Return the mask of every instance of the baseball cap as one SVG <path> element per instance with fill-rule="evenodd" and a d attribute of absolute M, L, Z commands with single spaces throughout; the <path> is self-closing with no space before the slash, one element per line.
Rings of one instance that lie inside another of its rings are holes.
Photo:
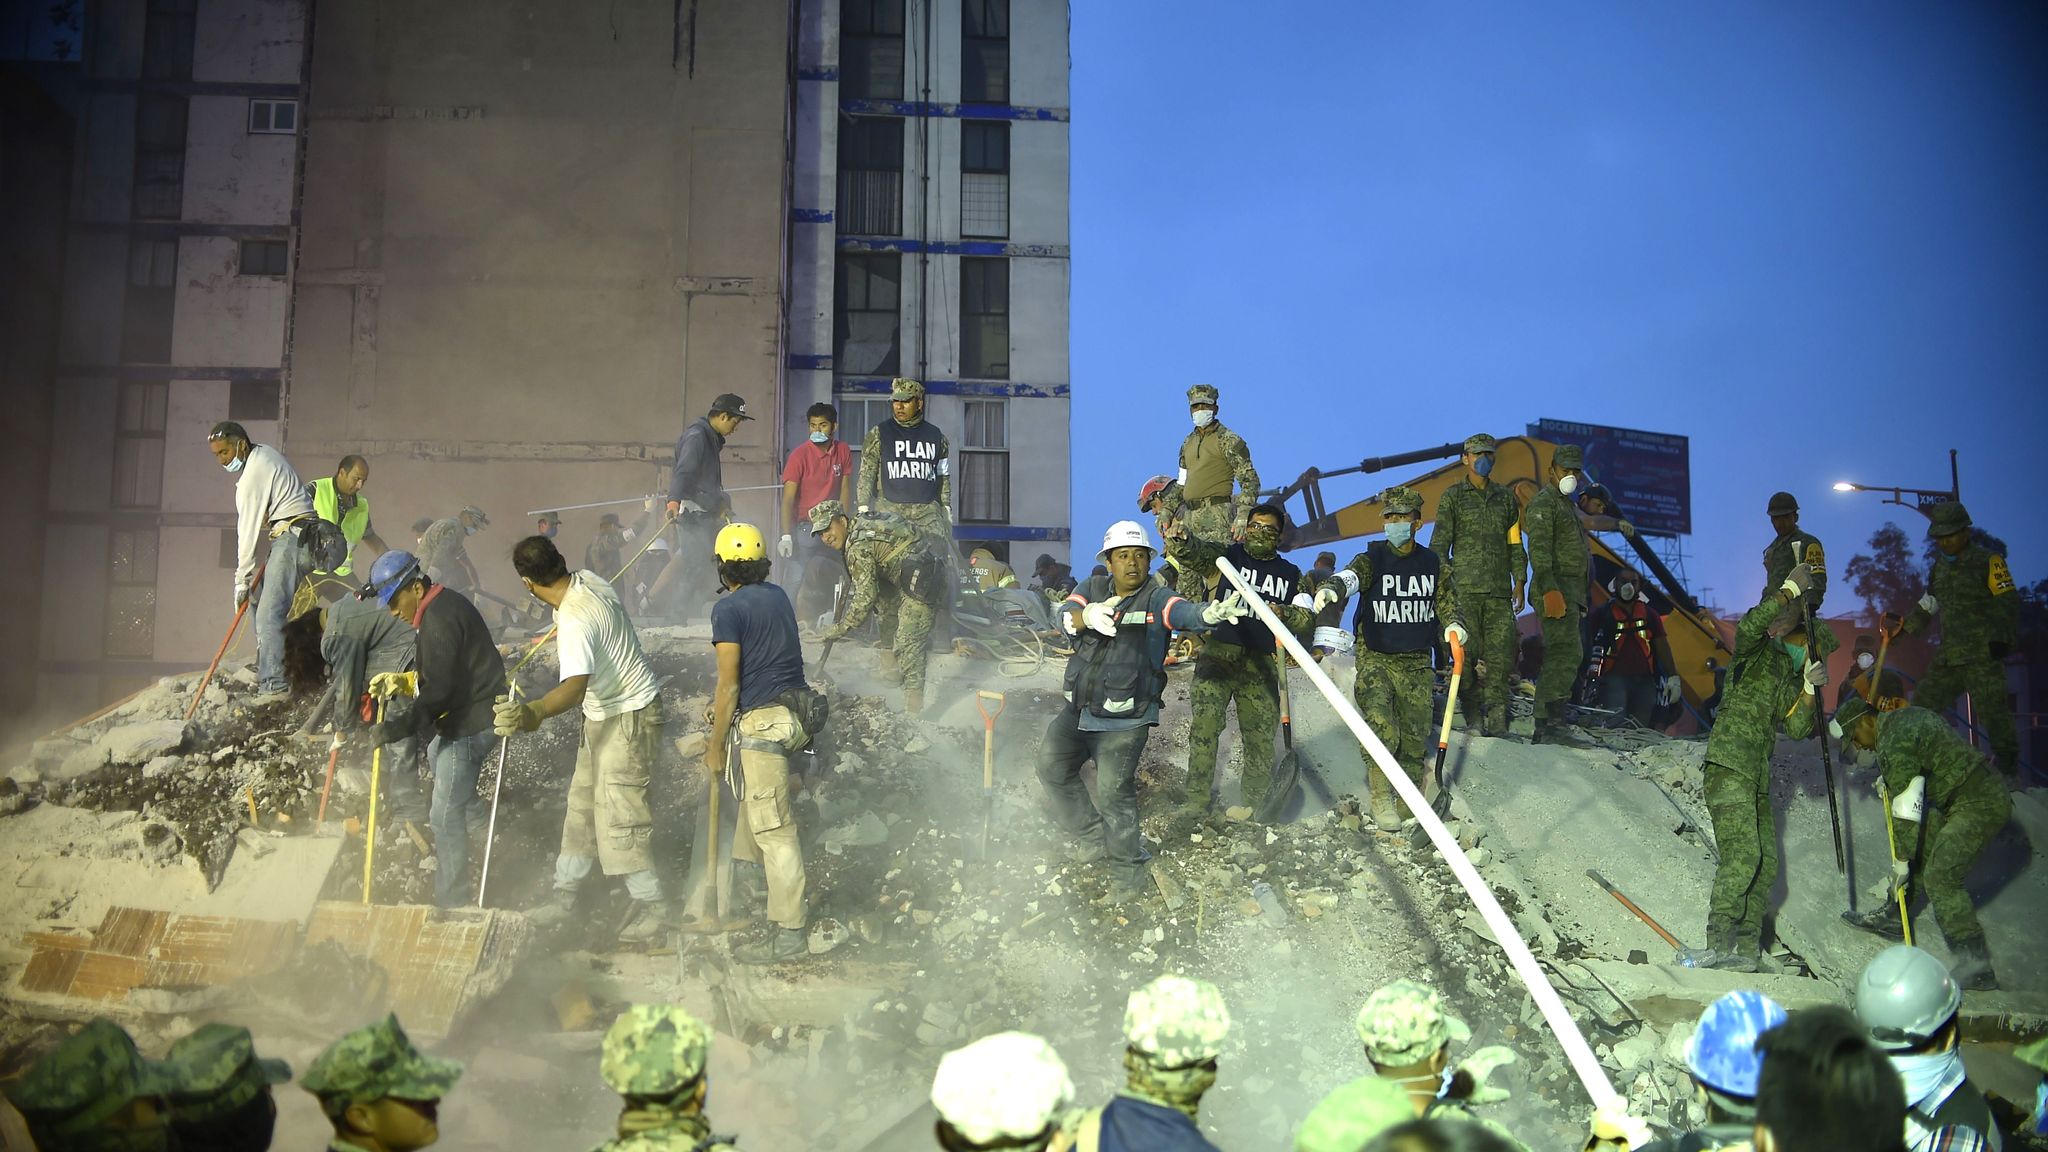
<path fill-rule="evenodd" d="M 712 414 L 726 414 L 735 415 L 744 420 L 754 419 L 748 413 L 744 399 L 735 394 L 727 393 L 716 397 L 709 408 Z"/>

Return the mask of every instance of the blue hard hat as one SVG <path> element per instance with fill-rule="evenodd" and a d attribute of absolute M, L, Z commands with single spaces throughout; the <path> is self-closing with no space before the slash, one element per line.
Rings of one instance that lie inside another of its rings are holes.
<path fill-rule="evenodd" d="M 1762 1056 L 1755 1048 L 1759 1036 L 1785 1022 L 1788 1014 L 1784 1008 L 1759 992 L 1744 989 L 1724 995 L 1707 1007 L 1686 1047 L 1685 1060 L 1690 1071 L 1702 1084 L 1733 1097 L 1754 1098 L 1757 1092 Z"/>
<path fill-rule="evenodd" d="M 419 562 L 413 554 L 398 549 L 381 554 L 371 567 L 368 584 L 363 595 L 376 597 L 381 605 L 388 607 L 396 592 L 414 579 L 423 575 Z"/>

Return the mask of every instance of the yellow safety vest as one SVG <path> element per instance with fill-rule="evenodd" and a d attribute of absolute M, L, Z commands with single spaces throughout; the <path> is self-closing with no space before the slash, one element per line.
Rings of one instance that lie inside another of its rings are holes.
<path fill-rule="evenodd" d="M 368 498 L 358 494 L 354 505 L 345 516 L 339 513 L 339 497 L 332 477 L 324 477 L 313 482 L 311 489 L 316 511 L 321 518 L 340 527 L 348 545 L 349 557 L 331 574 L 344 577 L 351 574 L 353 553 L 366 531 L 370 522 Z"/>

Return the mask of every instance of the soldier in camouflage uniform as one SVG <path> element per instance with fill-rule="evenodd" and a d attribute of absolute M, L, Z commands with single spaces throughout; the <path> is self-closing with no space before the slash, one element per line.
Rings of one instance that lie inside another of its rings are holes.
<path fill-rule="evenodd" d="M 1180 449 L 1179 474 L 1159 496 L 1159 511 L 1185 528 L 1185 537 L 1165 544 L 1178 572 L 1177 593 L 1189 601 L 1206 601 L 1208 584 L 1216 578 L 1212 562 L 1234 540 L 1244 539 L 1252 508 L 1259 502 L 1260 482 L 1246 442 L 1216 419 L 1219 393 L 1213 385 L 1198 384 L 1186 391 L 1195 427 Z"/>
<path fill-rule="evenodd" d="M 1784 581 L 1794 564 L 1804 564 L 1813 570 L 1814 583 L 1806 599 L 1807 609 L 1818 615 L 1827 585 L 1824 550 L 1819 540 L 1799 527 L 1797 499 L 1790 493 L 1780 491 L 1770 498 L 1767 509 L 1776 537 L 1763 553 L 1766 581 L 1763 595 L 1767 595 Z"/>
<path fill-rule="evenodd" d="M 1466 645 L 1467 666 L 1460 705 L 1466 721 L 1481 736 L 1502 736 L 1508 732 L 1508 699 L 1520 645 L 1515 619 L 1525 600 L 1527 560 L 1521 538 L 1519 505 L 1509 487 L 1489 483 L 1497 443 L 1492 436 L 1481 433 L 1466 439 L 1463 460 L 1469 474 L 1450 486 L 1439 499 L 1429 547 L 1447 562 L 1470 638 Z"/>
<path fill-rule="evenodd" d="M 1688 966 L 1745 971 L 1757 970 L 1763 924 L 1778 869 L 1778 817 L 1770 801 L 1770 760 L 1780 726 L 1794 739 L 1807 739 L 1817 730 L 1818 688 L 1826 682 L 1825 660 L 1836 646 L 1831 629 L 1820 628 L 1810 644 L 1804 625 L 1803 598 L 1811 579 L 1805 565 L 1794 565 L 1785 581 L 1738 621 L 1732 663 L 1705 756 L 1703 789 L 1720 855 L 1711 892 L 1704 946 L 1681 950 L 1679 960 Z"/>
<path fill-rule="evenodd" d="M 1043 1038 L 1020 1031 L 992 1034 L 942 1057 L 932 1084 L 931 1101 L 940 1118 L 934 1130 L 940 1146 L 948 1152 L 981 1152 L 986 1149 L 1002 1149 L 1008 1152 L 1042 1152 L 1060 1136 L 1060 1122 L 1072 1104 L 1075 1091 L 1064 1062 Z"/>
<path fill-rule="evenodd" d="M 2009 777 L 2018 774 L 2019 742 L 2008 699 L 2003 663 L 2018 641 L 2019 598 L 2005 558 L 1971 539 L 1972 522 L 1966 508 L 1956 501 L 1936 505 L 1931 512 L 1929 533 L 1939 552 L 1929 576 L 1926 593 L 1903 623 L 1906 632 L 1922 632 L 1938 612 L 1942 634 L 1930 669 L 1911 698 L 1914 705 L 1939 713 L 1947 711 L 1961 693 L 1969 693 L 1976 720 L 1986 731 L 1999 769 Z"/>
<path fill-rule="evenodd" d="M 917 527 L 934 555 L 947 560 L 952 556 L 950 445 L 944 433 L 924 419 L 926 389 L 920 381 L 897 377 L 892 381 L 891 402 L 893 421 L 870 428 L 863 441 L 854 498 L 860 514 L 892 511 Z"/>
<path fill-rule="evenodd" d="M 1218 989 L 1211 982 L 1164 974 L 1131 994 L 1124 1017 L 1126 1086 L 1107 1106 L 1083 1114 L 1075 1123 L 1076 1144 L 1106 1152 L 1219 1152 L 1196 1125 L 1200 1100 L 1217 1078 L 1217 1060 L 1230 1027 L 1230 1015 Z"/>
<path fill-rule="evenodd" d="M 1952 975 L 1965 989 L 1995 989 L 1997 983 L 1977 914 L 1964 882 L 1979 856 L 2010 819 L 2013 806 L 2007 787 L 1986 767 L 1985 760 L 1937 715 L 1918 706 L 1880 713 L 1861 697 L 1852 697 L 1837 712 L 1830 731 L 1874 754 L 1898 823 L 1900 860 L 1894 868 L 1894 882 L 1910 884 L 1914 864 L 1956 964 Z M 1904 941 L 1889 883 L 1884 899 L 1863 914 L 1843 913 L 1850 924 L 1894 940 Z"/>
<path fill-rule="evenodd" d="M 1375 1076 L 1364 1076 L 1338 1087 L 1322 1099 L 1302 1121 L 1294 1139 L 1294 1152 L 1358 1152 L 1384 1131 L 1416 1118 L 1407 1093 L 1394 1082 Z"/>
<path fill-rule="evenodd" d="M 460 1078 L 463 1066 L 455 1061 L 428 1056 L 415 1048 L 393 1013 L 380 1022 L 350 1032 L 328 1046 L 305 1070 L 299 1085 L 316 1097 L 334 1129 L 328 1152 L 361 1152 L 370 1147 L 399 1152 L 428 1147 L 438 1141 L 437 1105 Z"/>
<path fill-rule="evenodd" d="M 883 653 L 880 672 L 884 679 L 903 684 L 906 710 L 913 715 L 922 712 L 927 660 L 934 615 L 946 579 L 944 562 L 930 550 L 928 538 L 912 523 L 894 511 L 871 511 L 851 519 L 837 500 L 826 500 L 813 507 L 809 515 L 812 532 L 829 547 L 843 551 L 854 592 L 840 621 L 821 633 L 821 640 L 836 641 L 864 623 L 871 611 L 878 615 Z"/>
<path fill-rule="evenodd" d="M 290 1080 L 292 1071 L 284 1061 L 257 1057 L 249 1029 L 210 1022 L 173 1044 L 164 1061 L 177 1081 L 169 1099 L 172 1127 L 181 1148 L 214 1150 L 218 1152 L 259 1152 L 270 1147 L 277 1112 L 272 1087 Z"/>
<path fill-rule="evenodd" d="M 20 1112 L 38 1149 L 49 1152 L 89 1149 L 99 1152 L 154 1152 L 174 1146 L 164 1109 L 164 1099 L 175 1087 L 174 1073 L 166 1066 L 143 1058 L 126 1032 L 112 1021 L 96 1018 L 48 1052 L 19 1079 L 5 1084 L 6 1096 Z"/>
<path fill-rule="evenodd" d="M 715 1152 L 735 1148 L 735 1137 L 714 1135 L 703 1111 L 708 1086 L 705 1071 L 712 1038 L 709 1028 L 676 1005 L 664 1004 L 632 1006 L 609 1027 L 602 1046 L 601 1074 L 606 1083 L 625 1099 L 616 1138 L 599 1145 L 595 1152 Z"/>
<path fill-rule="evenodd" d="M 1584 746 L 1569 730 L 1566 706 L 1583 657 L 1581 623 L 1588 597 L 1589 549 L 1571 497 L 1584 482 L 1582 449 L 1575 444 L 1556 447 L 1545 484 L 1530 500 L 1521 517 L 1532 573 L 1530 599 L 1538 603 L 1545 658 L 1535 684 L 1535 742 Z"/>
<path fill-rule="evenodd" d="M 1435 551 L 1417 547 L 1413 534 L 1420 521 L 1422 497 L 1410 487 L 1394 486 L 1380 495 L 1388 540 L 1374 543 L 1318 590 L 1312 603 L 1317 611 L 1357 593 L 1360 598 L 1354 621 L 1356 668 L 1353 695 L 1363 717 L 1418 788 L 1422 786 L 1431 740 L 1434 680 L 1433 655 L 1438 639 L 1464 644 L 1470 636 L 1460 620 L 1451 564 Z M 1368 772 L 1370 808 L 1376 825 L 1383 831 L 1397 831 L 1403 821 L 1390 784 L 1381 771 Z"/>
<path fill-rule="evenodd" d="M 1397 980 L 1376 990 L 1362 1006 L 1354 1025 L 1377 1077 L 1402 1086 L 1414 1117 L 1481 1125 L 1520 1152 L 1528 1152 L 1505 1128 L 1472 1112 L 1468 1105 L 1506 1100 L 1507 1092 L 1484 1083 L 1493 1069 L 1516 1059 L 1510 1049 L 1494 1046 L 1479 1049 L 1453 1068 L 1449 1053 L 1450 1043 L 1470 1040 L 1470 1029 L 1450 1011 L 1438 990 L 1413 980 Z"/>

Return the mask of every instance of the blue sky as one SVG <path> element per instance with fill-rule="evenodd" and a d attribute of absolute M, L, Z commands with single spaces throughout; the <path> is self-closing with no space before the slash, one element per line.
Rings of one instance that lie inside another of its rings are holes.
<path fill-rule="evenodd" d="M 1838 570 L 1886 518 L 1922 532 L 1916 513 L 1828 488 L 1836 480 L 1946 488 L 1948 448 L 1961 450 L 1962 491 L 1977 523 L 2009 540 L 2016 578 L 2048 578 L 2037 449 L 2048 422 L 2048 13 L 2037 4 L 1303 4 L 1251 6 L 1200 1 L 1073 6 L 1073 458 L 1077 568 L 1152 472 L 1170 472 L 1187 425 L 1185 386 L 1208 381 L 1223 389 L 1223 420 L 1248 438 L 1266 483 L 1486 431 L 1508 434 L 1543 416 L 1690 435 L 1694 534 L 1687 543 L 1692 588 L 1726 607 L 1746 606 L 1760 586 L 1769 494 L 1793 490 Z M 1367 496 L 1391 479 L 1332 481 L 1333 504 Z"/>

